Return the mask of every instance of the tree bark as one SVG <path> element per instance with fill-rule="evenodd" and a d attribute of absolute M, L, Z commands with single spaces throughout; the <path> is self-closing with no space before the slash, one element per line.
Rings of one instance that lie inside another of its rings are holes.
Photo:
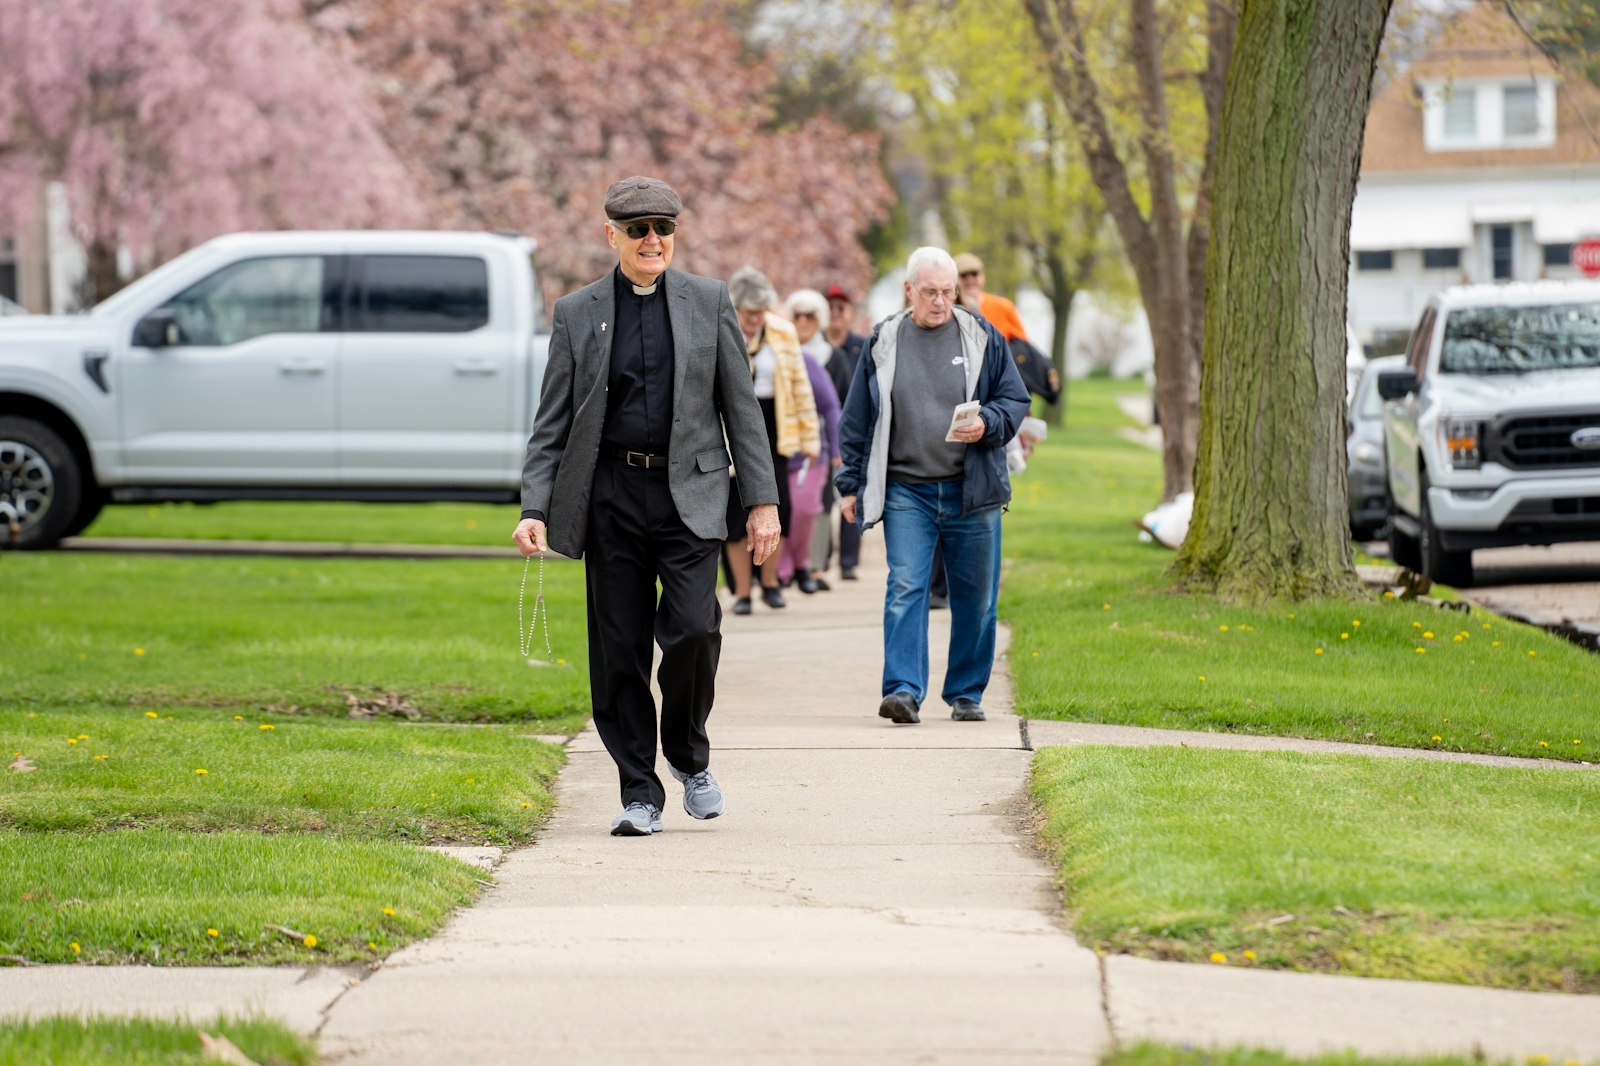
<path fill-rule="evenodd" d="M 1351 564 L 1346 493 L 1345 428 L 1345 329 L 1349 222 L 1378 47 L 1392 0 L 1245 0 L 1224 102 L 1216 165 L 1209 254 L 1195 513 L 1174 570 L 1188 587 L 1247 601 L 1354 593 L 1359 589 Z"/>

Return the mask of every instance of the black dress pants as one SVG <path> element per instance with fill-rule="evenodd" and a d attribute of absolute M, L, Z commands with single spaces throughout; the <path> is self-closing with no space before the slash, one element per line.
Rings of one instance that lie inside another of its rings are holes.
<path fill-rule="evenodd" d="M 660 747 L 669 764 L 688 774 L 708 767 L 710 751 L 705 725 L 713 703 L 715 675 L 720 655 L 720 607 L 715 596 L 720 542 L 699 538 L 684 525 L 672 500 L 666 471 L 630 467 L 618 459 L 602 458 L 597 461 L 592 488 L 585 555 L 591 692 L 595 729 L 618 768 L 622 804 L 644 801 L 663 808 L 666 794 L 656 771 L 657 713 L 650 683 L 653 639 L 663 650 L 657 677 L 661 692 Z"/>

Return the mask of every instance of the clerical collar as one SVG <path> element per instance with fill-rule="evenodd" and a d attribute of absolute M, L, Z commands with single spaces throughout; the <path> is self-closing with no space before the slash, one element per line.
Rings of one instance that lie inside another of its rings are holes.
<path fill-rule="evenodd" d="M 632 293 L 638 296 L 647 296 L 656 293 L 660 286 L 660 278 L 647 287 L 634 284 L 621 270 L 619 265 L 616 272 L 619 284 L 625 284 L 631 289 Z"/>

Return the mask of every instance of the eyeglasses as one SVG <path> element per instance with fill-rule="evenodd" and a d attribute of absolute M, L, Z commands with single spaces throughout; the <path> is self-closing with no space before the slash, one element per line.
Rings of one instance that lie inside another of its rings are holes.
<path fill-rule="evenodd" d="M 818 317 L 815 312 L 807 311 L 795 311 L 792 317 L 797 320 L 802 318 L 811 319 L 815 319 Z"/>
<path fill-rule="evenodd" d="M 953 301 L 955 294 L 954 290 L 949 288 L 943 289 L 920 288 L 915 291 L 924 299 L 931 302 L 942 298 L 945 302 Z"/>
<path fill-rule="evenodd" d="M 670 219 L 646 219 L 623 222 L 611 219 L 611 225 L 631 239 L 636 240 L 644 239 L 653 227 L 657 236 L 666 237 L 675 234 L 676 222 Z"/>
<path fill-rule="evenodd" d="M 982 270 L 970 270 L 959 273 L 959 277 L 963 279 L 982 276 Z"/>

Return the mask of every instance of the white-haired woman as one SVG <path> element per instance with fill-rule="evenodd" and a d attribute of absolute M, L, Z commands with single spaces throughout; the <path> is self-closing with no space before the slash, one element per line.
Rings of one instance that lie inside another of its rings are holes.
<path fill-rule="evenodd" d="M 840 402 L 835 386 L 825 368 L 833 349 L 824 336 L 829 314 L 827 302 L 821 293 L 808 288 L 792 292 L 785 302 L 786 314 L 793 321 L 821 425 L 819 455 L 814 458 L 797 455 L 789 459 L 790 532 L 779 551 L 778 578 L 783 586 L 792 582 L 802 593 L 811 594 L 826 586 L 813 571 L 817 519 L 824 511 L 824 493 L 839 462 L 838 429 Z"/>
<path fill-rule="evenodd" d="M 821 449 L 816 403 L 794 326 L 771 310 L 777 303 L 777 294 L 764 275 L 747 265 L 731 276 L 727 285 L 744 335 L 755 391 L 773 447 L 775 472 L 785 471 L 792 456 L 809 456 L 814 461 Z M 737 523 L 731 507 L 738 494 L 736 485 L 730 500 L 728 560 L 735 598 L 734 614 L 751 613 L 752 564 L 747 545 L 742 508 Z M 778 560 L 783 554 L 782 541 L 779 550 L 761 565 L 762 600 L 771 608 L 786 606 L 779 584 Z M 787 478 L 778 474 L 780 525 L 787 539 L 792 519 Z"/>

